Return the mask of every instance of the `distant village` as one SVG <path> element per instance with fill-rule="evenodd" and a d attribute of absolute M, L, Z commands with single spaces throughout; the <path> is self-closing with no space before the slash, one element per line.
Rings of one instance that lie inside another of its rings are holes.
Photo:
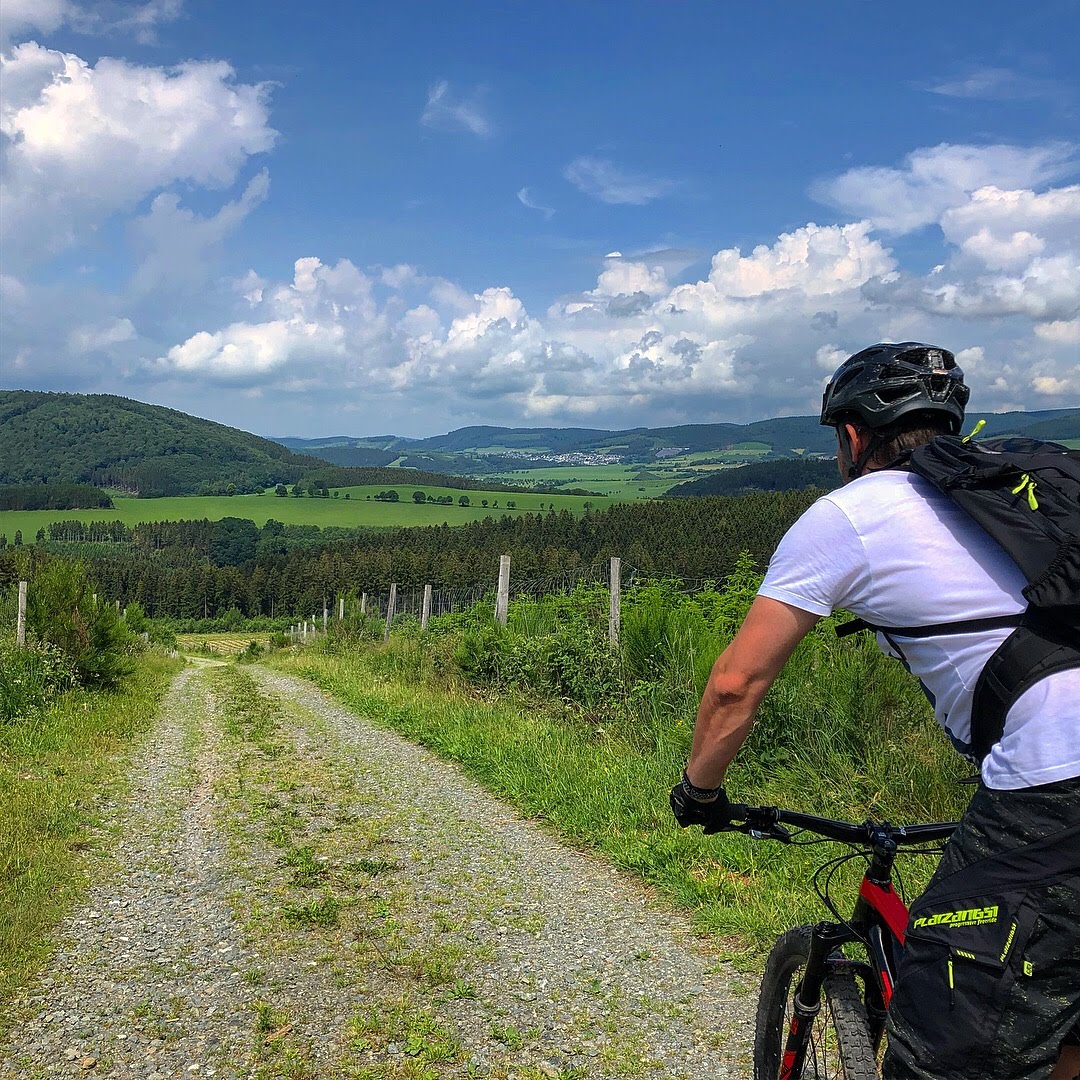
<path fill-rule="evenodd" d="M 528 461 L 540 461 L 551 464 L 572 465 L 608 465 L 619 464 L 628 459 L 626 455 L 594 451 L 579 451 L 560 453 L 546 452 L 528 453 L 520 451 L 507 450 L 494 452 L 491 456 L 511 458 Z M 689 449 L 684 446 L 658 449 L 654 455 L 657 461 L 675 457 Z"/>

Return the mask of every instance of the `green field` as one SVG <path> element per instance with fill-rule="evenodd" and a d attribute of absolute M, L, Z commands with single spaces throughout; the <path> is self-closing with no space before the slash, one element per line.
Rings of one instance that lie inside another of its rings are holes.
<path fill-rule="evenodd" d="M 13 544 L 16 530 L 21 530 L 24 544 L 32 543 L 38 530 L 53 522 L 68 520 L 93 521 L 121 521 L 130 526 L 143 522 L 210 519 L 215 521 L 225 517 L 247 518 L 260 527 L 271 518 L 290 525 L 303 524 L 346 527 L 384 527 L 459 524 L 512 514 L 568 509 L 575 513 L 584 513 L 587 504 L 599 510 L 628 497 L 591 497 L 505 492 L 473 491 L 408 484 L 395 486 L 401 500 L 397 504 L 366 498 L 390 487 L 375 485 L 339 489 L 339 498 L 278 497 L 270 493 L 234 496 L 200 496 L 147 499 L 115 497 L 115 510 L 0 511 L 0 531 Z M 454 505 L 415 504 L 411 495 L 417 489 L 436 497 L 451 496 Z M 458 500 L 463 494 L 470 499 L 470 507 L 459 507 Z M 516 503 L 516 509 L 507 509 L 507 500 Z"/>
<path fill-rule="evenodd" d="M 650 465 L 574 465 L 516 470 L 500 475 L 509 483 L 534 483 L 551 487 L 584 488 L 623 501 L 657 498 L 681 480 L 675 474 L 676 470 L 665 463 Z M 637 481 L 634 476 L 642 472 L 653 473 L 658 479 Z"/>

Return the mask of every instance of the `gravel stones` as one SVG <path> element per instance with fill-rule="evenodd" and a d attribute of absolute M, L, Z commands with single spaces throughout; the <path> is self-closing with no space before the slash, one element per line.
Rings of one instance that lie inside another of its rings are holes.
<path fill-rule="evenodd" d="M 635 1077 L 713 1080 L 748 1076 L 754 998 L 747 980 L 722 967 L 687 921 L 634 880 L 599 859 L 570 849 L 429 752 L 365 721 L 305 682 L 253 667 L 260 693 L 275 701 L 281 755 L 273 783 L 240 769 L 236 749 L 225 735 L 213 669 L 188 669 L 178 677 L 162 708 L 160 725 L 135 766 L 130 804 L 112 852 L 116 867 L 63 926 L 51 964 L 17 1006 L 24 1019 L 0 1049 L 0 1077 L 105 1076 L 156 1080 L 204 1077 L 456 1077 Z"/>

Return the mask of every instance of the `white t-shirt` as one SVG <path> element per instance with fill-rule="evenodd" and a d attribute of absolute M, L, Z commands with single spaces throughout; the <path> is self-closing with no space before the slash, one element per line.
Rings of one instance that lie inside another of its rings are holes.
<path fill-rule="evenodd" d="M 1012 614 L 1027 607 L 1021 591 L 1027 581 L 1008 555 L 960 509 L 923 479 L 907 471 L 885 470 L 868 474 L 817 500 L 788 531 L 772 558 L 760 594 L 823 617 L 842 607 L 879 626 L 913 626 Z M 1023 693 L 1008 714 L 1004 734 L 982 763 L 982 777 L 988 788 L 1017 789 L 1080 776 L 1080 669 L 1073 669 L 1045 678 Z M 940 722 L 962 753 L 969 746 L 972 693 L 984 664 L 1011 630 L 897 639 L 905 663 L 922 684 Z M 898 655 L 879 633 L 877 642 L 888 655 Z"/>

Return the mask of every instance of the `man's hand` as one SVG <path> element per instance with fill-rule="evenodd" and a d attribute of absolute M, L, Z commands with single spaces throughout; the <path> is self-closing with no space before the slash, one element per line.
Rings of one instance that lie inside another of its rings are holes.
<path fill-rule="evenodd" d="M 711 834 L 722 830 L 732 822 L 730 802 L 723 788 L 718 789 L 714 797 L 708 800 L 703 800 L 693 797 L 688 790 L 689 786 L 685 777 L 672 789 L 670 797 L 671 808 L 676 821 L 683 828 L 694 825 L 700 825 L 704 834 Z"/>

